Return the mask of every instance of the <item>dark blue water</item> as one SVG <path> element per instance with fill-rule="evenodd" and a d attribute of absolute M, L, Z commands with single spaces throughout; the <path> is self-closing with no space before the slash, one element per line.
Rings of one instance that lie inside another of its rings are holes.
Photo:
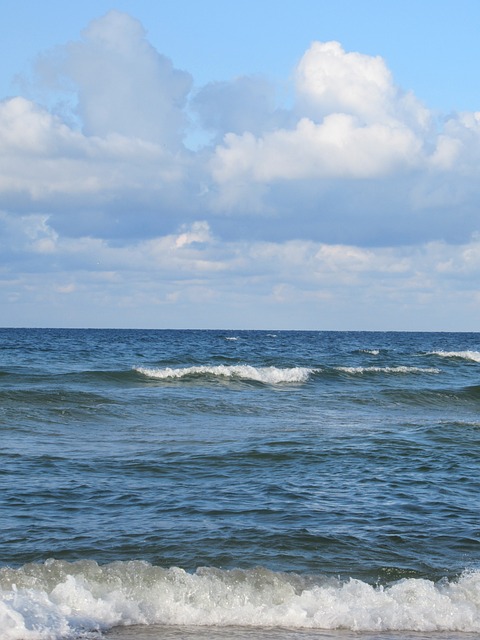
<path fill-rule="evenodd" d="M 480 334 L 204 331 L 31 330 L 0 329 L 0 590 L 0 621 L 6 630 L 1 638 L 61 638 L 124 624 L 263 627 L 400 631 L 480 631 Z"/>

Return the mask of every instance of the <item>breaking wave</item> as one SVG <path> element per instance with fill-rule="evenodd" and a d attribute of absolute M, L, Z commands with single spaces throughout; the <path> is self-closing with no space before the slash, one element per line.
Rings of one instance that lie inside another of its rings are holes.
<path fill-rule="evenodd" d="M 429 353 L 428 355 L 433 355 L 442 357 L 447 358 L 454 358 L 472 361 L 480 363 L 480 351 L 475 351 L 470 350 L 466 351 L 434 351 Z"/>
<path fill-rule="evenodd" d="M 68 562 L 51 559 L 43 564 L 30 564 L 18 569 L 0 569 L 0 625 L 3 640 L 56 640 L 67 637 L 78 637 L 86 632 L 105 631 L 120 625 L 168 625 L 270 627 L 282 628 L 366 631 L 447 631 L 480 632 L 480 572 L 465 573 L 456 581 L 445 580 L 435 583 L 426 579 L 405 579 L 387 586 L 374 586 L 356 579 L 343 582 L 337 579 L 278 573 L 261 568 L 249 570 L 223 570 L 202 567 L 192 574 L 178 568 L 163 569 L 141 561 L 117 562 L 102 566 L 93 561 Z"/>
<path fill-rule="evenodd" d="M 217 365 L 215 366 L 195 366 L 179 368 L 155 368 L 135 367 L 134 370 L 146 377 L 163 380 L 170 380 L 195 377 L 218 377 L 251 381 L 267 384 L 300 383 L 307 381 L 314 369 L 300 367 L 286 368 L 280 368 L 272 366 L 268 367 L 256 367 L 248 365 Z"/>

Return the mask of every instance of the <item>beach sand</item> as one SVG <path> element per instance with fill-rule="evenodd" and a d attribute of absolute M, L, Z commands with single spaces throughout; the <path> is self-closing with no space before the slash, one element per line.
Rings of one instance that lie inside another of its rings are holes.
<path fill-rule="evenodd" d="M 189 627 L 156 625 L 146 626 L 141 624 L 128 627 L 116 627 L 107 634 L 108 640 L 349 640 L 354 638 L 359 640 L 359 634 L 349 631 L 336 630 L 330 631 L 319 630 L 269 629 L 237 627 Z M 365 636 L 361 640 L 370 640 L 374 637 L 369 633 L 369 637 Z"/>
<path fill-rule="evenodd" d="M 108 640 L 472 640 L 478 638 L 478 634 L 454 632 L 361 632 L 356 632 L 348 630 L 310 630 L 288 629 L 283 628 L 271 629 L 236 627 L 189 627 L 156 625 L 146 626 L 141 624 L 128 627 L 117 627 L 111 630 L 107 635 Z"/>

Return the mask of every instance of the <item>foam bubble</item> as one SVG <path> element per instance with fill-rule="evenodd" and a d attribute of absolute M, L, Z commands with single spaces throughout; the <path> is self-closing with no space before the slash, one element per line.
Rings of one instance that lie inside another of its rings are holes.
<path fill-rule="evenodd" d="M 458 581 L 434 583 L 425 579 L 406 579 L 389 586 L 373 586 L 354 578 L 346 582 L 324 578 L 313 579 L 292 574 L 277 573 L 264 569 L 226 571 L 210 568 L 199 569 L 192 575 L 178 568 L 164 569 L 139 561 L 119 562 L 101 566 L 91 561 L 68 562 L 50 561 L 42 565 L 28 565 L 19 569 L 1 569 L 0 574 L 0 626 L 3 640 L 58 640 L 92 632 L 105 631 L 115 626 L 141 624 L 212 626 L 269 627 L 299 629 L 346 629 L 354 631 L 445 631 L 480 632 L 480 572 L 464 573 Z"/>
<path fill-rule="evenodd" d="M 298 383 L 305 382 L 314 370 L 312 369 L 299 367 L 289 368 L 280 368 L 272 366 L 268 367 L 256 367 L 248 365 L 219 365 L 215 366 L 195 366 L 179 368 L 163 368 L 159 369 L 140 367 L 135 367 L 134 370 L 148 377 L 162 380 L 177 379 L 195 376 L 199 377 L 204 376 L 214 376 L 232 379 L 239 379 L 260 382 L 267 384 Z"/>

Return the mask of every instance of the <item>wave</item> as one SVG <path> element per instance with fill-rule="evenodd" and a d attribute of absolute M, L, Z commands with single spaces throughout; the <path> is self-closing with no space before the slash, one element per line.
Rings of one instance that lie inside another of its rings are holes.
<path fill-rule="evenodd" d="M 447 358 L 451 358 L 462 359 L 480 363 L 480 351 L 474 351 L 470 350 L 464 351 L 441 351 L 436 351 L 430 352 L 426 355 L 433 355 L 442 357 Z"/>
<path fill-rule="evenodd" d="M 284 368 L 278 368 L 273 366 L 265 367 L 256 367 L 249 365 L 216 365 L 214 366 L 194 366 L 179 368 L 172 368 L 168 367 L 158 369 L 154 368 L 134 367 L 135 371 L 147 377 L 162 380 L 171 380 L 196 377 L 218 377 L 232 379 L 236 379 L 259 382 L 266 384 L 301 383 L 306 382 L 310 375 L 316 370 L 302 367 Z"/>
<path fill-rule="evenodd" d="M 480 399 L 480 385 L 474 385 L 457 388 L 426 388 L 408 389 L 382 390 L 383 395 L 390 398 L 396 403 L 406 403 L 412 405 L 437 407 L 454 406 L 460 406 L 464 408 L 468 405 L 478 406 Z"/>
<path fill-rule="evenodd" d="M 379 374 L 437 374 L 442 373 L 440 369 L 432 367 L 392 366 L 359 366 L 355 367 L 343 366 L 316 368 L 299 367 L 281 368 L 273 366 L 259 367 L 248 365 L 214 365 L 210 366 L 195 366 L 174 368 L 170 367 L 160 368 L 134 367 L 134 371 L 146 377 L 164 381 L 197 378 L 213 377 L 251 381 L 272 385 L 290 383 L 304 383 L 314 374 L 329 377 L 334 371 L 351 375 Z"/>
<path fill-rule="evenodd" d="M 362 366 L 354 367 L 340 366 L 335 369 L 339 371 L 350 374 L 382 373 L 403 374 L 437 374 L 442 373 L 440 369 L 432 367 L 395 366 L 387 366 L 383 367 L 375 366 Z"/>
<path fill-rule="evenodd" d="M 378 349 L 360 349 L 356 351 L 355 352 L 355 353 L 359 353 L 377 356 L 378 355 L 380 354 L 380 350 Z"/>
<path fill-rule="evenodd" d="M 480 572 L 465 573 L 456 581 L 443 580 L 436 583 L 426 579 L 410 578 L 385 586 L 374 586 L 353 578 L 347 581 L 323 577 L 312 577 L 274 572 L 261 568 L 249 570 L 224 570 L 202 567 L 192 574 L 178 568 L 163 569 L 141 561 L 117 562 L 102 566 L 93 561 L 84 560 L 73 563 L 57 560 L 50 560 L 42 564 L 30 564 L 18 569 L 4 568 L 0 570 L 0 626 L 3 640 L 54 640 L 67 637 L 79 637 L 88 632 L 106 631 L 117 626 L 141 625 L 270 627 L 276 628 L 369 631 L 447 631 L 480 632 Z"/>

